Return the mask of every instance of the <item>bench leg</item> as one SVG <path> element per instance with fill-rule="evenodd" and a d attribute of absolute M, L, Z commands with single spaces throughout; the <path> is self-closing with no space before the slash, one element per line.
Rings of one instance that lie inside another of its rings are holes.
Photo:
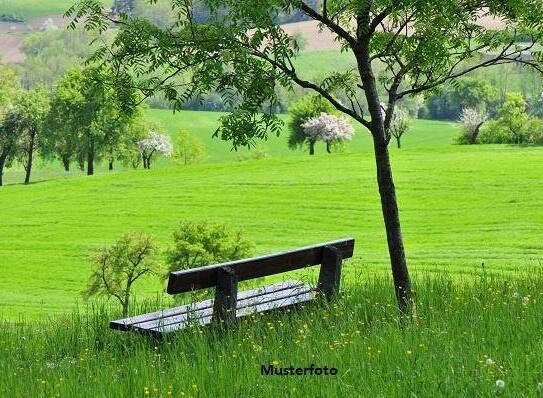
<path fill-rule="evenodd" d="M 238 279 L 234 271 L 229 267 L 223 267 L 217 270 L 217 282 L 213 309 L 212 322 L 220 324 L 226 324 L 226 326 L 234 325 L 236 321 L 237 295 L 238 285 Z"/>
<path fill-rule="evenodd" d="M 329 300 L 330 300 L 339 293 L 342 263 L 342 259 L 341 254 L 338 249 L 332 246 L 328 246 L 323 249 L 323 258 L 320 270 L 319 279 L 317 287 L 317 291 L 321 293 Z"/>

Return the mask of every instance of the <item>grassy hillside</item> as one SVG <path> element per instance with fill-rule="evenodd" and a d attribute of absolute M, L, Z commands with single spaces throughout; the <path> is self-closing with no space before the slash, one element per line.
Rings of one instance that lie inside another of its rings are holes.
<path fill-rule="evenodd" d="M 184 128 L 197 136 L 205 143 L 208 153 L 208 161 L 212 162 L 236 160 L 239 156 L 248 155 L 248 150 L 243 148 L 236 152 L 231 151 L 231 143 L 211 137 L 218 126 L 218 118 L 223 114 L 211 112 L 183 111 L 172 115 L 172 111 L 151 109 L 148 114 L 150 119 L 157 122 L 175 138 L 175 134 L 180 128 Z M 452 144 L 454 134 L 458 131 L 455 123 L 425 120 L 415 120 L 412 129 L 405 137 L 403 144 L 405 148 L 435 147 L 446 147 Z M 266 151 L 271 156 L 306 156 L 307 150 L 292 151 L 287 147 L 288 133 L 286 127 L 279 137 L 270 136 L 268 141 L 258 141 L 256 147 Z M 358 152 L 372 150 L 372 142 L 369 133 L 361 125 L 355 124 L 356 134 L 353 140 L 347 147 L 347 152 Z M 325 152 L 325 144 L 317 145 L 316 152 Z M 288 116 L 283 116 L 283 121 L 288 122 Z"/>
<path fill-rule="evenodd" d="M 157 236 L 163 248 L 168 246 L 173 229 L 181 218 L 207 219 L 225 222 L 246 229 L 249 238 L 255 241 L 258 254 L 346 236 L 357 237 L 356 259 L 347 268 L 347 276 L 359 272 L 366 276 L 388 268 L 384 232 L 375 179 L 373 156 L 368 152 L 345 154 L 306 156 L 117 173 L 36 183 L 29 186 L 6 186 L 0 193 L 0 207 L 3 211 L 0 227 L 0 314 L 16 317 L 20 313 L 36 316 L 42 313 L 61 312 L 72 306 L 85 284 L 90 269 L 85 259 L 91 248 L 112 242 L 127 229 L 143 230 Z M 543 187 L 539 182 L 543 168 L 543 148 L 485 147 L 451 147 L 407 149 L 392 152 L 408 258 L 413 272 L 447 270 L 458 274 L 474 272 L 484 260 L 487 270 L 509 270 L 537 263 L 542 257 L 543 214 L 541 210 Z M 150 282 L 141 290 L 151 295 L 162 290 L 159 282 Z"/>
<path fill-rule="evenodd" d="M 240 148 L 237 152 L 232 150 L 231 143 L 211 137 L 218 126 L 218 119 L 222 113 L 208 112 L 184 111 L 173 114 L 171 110 L 162 110 L 150 109 L 147 118 L 158 123 L 165 131 L 171 135 L 174 142 L 177 132 L 182 128 L 186 129 L 199 138 L 204 142 L 207 154 L 206 163 L 213 163 L 229 161 L 236 161 L 243 157 L 247 157 L 254 153 L 255 149 Z M 416 120 L 411 131 L 402 140 L 405 149 L 429 147 L 446 147 L 451 146 L 453 138 L 457 131 L 457 126 L 453 123 L 436 121 Z M 266 141 L 257 142 L 256 148 L 266 153 L 269 157 L 307 157 L 307 150 L 292 151 L 287 147 L 288 134 L 285 130 L 279 137 L 272 136 Z M 76 176 L 82 173 L 74 168 L 71 173 L 66 174 L 59 162 L 51 163 L 38 160 L 33 176 L 34 181 L 63 178 Z M 347 153 L 372 151 L 370 135 L 362 128 L 357 127 L 357 132 L 351 144 L 346 148 Z M 7 184 L 20 183 L 24 178 L 24 170 L 20 167 L 16 167 L 5 172 L 5 180 Z M 173 162 L 167 159 L 158 159 L 154 167 L 165 167 L 174 166 Z M 107 173 L 107 165 L 100 165 L 97 173 Z M 324 144 L 317 144 L 317 153 L 325 153 Z M 120 163 L 115 166 L 120 170 L 127 170 Z M 284 120 L 288 120 L 285 115 Z"/>
<path fill-rule="evenodd" d="M 16 15 L 25 19 L 29 18 L 53 15 L 59 15 L 64 14 L 69 7 L 75 3 L 75 0 L 0 0 L 0 13 Z"/>

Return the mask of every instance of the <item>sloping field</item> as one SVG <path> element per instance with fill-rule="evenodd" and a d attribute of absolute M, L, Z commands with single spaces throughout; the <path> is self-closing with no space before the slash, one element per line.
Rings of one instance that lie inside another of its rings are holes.
<path fill-rule="evenodd" d="M 218 126 L 218 118 L 223 114 L 215 112 L 183 111 L 173 114 L 171 110 L 162 110 L 150 109 L 147 117 L 161 126 L 160 130 L 171 135 L 174 142 L 178 132 L 181 128 L 186 129 L 192 134 L 198 137 L 204 144 L 207 152 L 206 163 L 213 163 L 229 161 L 236 161 L 242 158 L 247 158 L 255 153 L 255 149 L 240 148 L 237 152 L 233 151 L 230 143 L 211 136 Z M 450 146 L 458 129 L 456 124 L 448 122 L 421 120 L 415 120 L 412 129 L 403 139 L 404 148 L 437 147 L 446 147 Z M 264 153 L 269 157 L 289 157 L 294 156 L 307 157 L 307 150 L 302 149 L 294 151 L 290 150 L 287 144 L 288 136 L 286 130 L 279 136 L 270 136 L 268 141 L 256 141 L 256 149 Z M 33 181 L 72 177 L 81 173 L 74 166 L 68 175 L 57 162 L 52 163 L 48 162 L 38 161 L 33 174 Z M 365 152 L 369 155 L 372 148 L 370 136 L 365 129 L 357 127 L 357 133 L 352 141 L 345 150 L 349 152 Z M 23 168 L 16 165 L 16 168 L 5 171 L 5 180 L 6 184 L 20 183 L 24 178 Z M 153 167 L 164 167 L 175 165 L 171 160 L 159 157 Z M 107 173 L 107 165 L 99 165 L 97 173 Z M 317 153 L 325 153 L 325 146 L 318 143 L 316 149 Z M 116 170 L 127 170 L 118 162 L 115 166 Z M 283 116 L 285 122 L 289 116 Z M 392 144 L 392 151 L 396 150 Z"/>
<path fill-rule="evenodd" d="M 13 318 L 23 313 L 29 316 L 65 311 L 76 302 L 90 272 L 86 259 L 90 248 L 113 242 L 124 231 L 134 229 L 156 235 L 163 249 L 168 246 L 173 228 L 183 218 L 215 220 L 244 228 L 260 254 L 340 237 L 353 236 L 357 239 L 356 259 L 346 267 L 347 279 L 358 273 L 365 277 L 376 272 L 388 272 L 387 253 L 374 174 L 374 160 L 369 152 L 351 154 L 269 159 L 236 163 L 223 163 L 111 174 L 36 183 L 30 186 L 6 186 L 0 192 L 0 313 Z M 418 148 L 392 152 L 407 251 L 412 272 L 448 270 L 454 274 L 471 273 L 480 269 L 483 261 L 487 270 L 507 271 L 537 264 L 543 258 L 543 212 L 543 187 L 540 182 L 543 171 L 543 148 L 489 147 L 452 147 L 445 148 Z M 161 292 L 164 286 L 157 282 L 149 282 L 140 288 L 140 293 L 153 294 Z"/>

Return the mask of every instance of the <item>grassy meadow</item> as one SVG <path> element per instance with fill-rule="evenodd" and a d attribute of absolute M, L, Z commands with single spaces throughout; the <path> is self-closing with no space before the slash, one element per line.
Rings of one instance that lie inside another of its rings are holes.
<path fill-rule="evenodd" d="M 0 226 L 0 315 L 16 320 L 21 314 L 31 318 L 62 312 L 74 306 L 90 272 L 86 257 L 92 248 L 111 243 L 127 230 L 141 230 L 156 236 L 163 250 L 170 244 L 172 231 L 181 219 L 205 219 L 223 222 L 243 229 L 256 246 L 256 253 L 264 253 L 353 235 L 357 240 L 357 249 L 346 278 L 358 274 L 369 275 L 388 271 L 387 253 L 380 205 L 377 191 L 373 156 L 369 150 L 328 155 L 321 149 L 316 156 L 288 156 L 240 162 L 220 162 L 189 166 L 166 166 L 154 169 L 110 173 L 102 172 L 95 176 L 41 181 L 28 186 L 14 185 L 3 187 L 0 196 L 0 208 L 4 209 Z M 403 150 L 391 150 L 408 257 L 412 273 L 450 271 L 453 275 L 472 274 L 484 263 L 487 270 L 510 272 L 539 264 L 543 247 L 540 237 L 543 231 L 543 215 L 541 211 L 542 187 L 539 183 L 543 165 L 543 148 L 495 146 L 422 146 L 433 139 L 433 129 L 427 129 L 427 139 L 420 138 L 421 145 L 410 147 L 408 139 Z M 150 280 L 139 286 L 140 297 L 153 297 L 164 289 L 159 281 Z"/>
<path fill-rule="evenodd" d="M 539 397 L 543 388 L 543 346 L 541 338 L 543 299 L 540 287 L 543 282 L 541 270 L 537 269 L 530 275 L 523 273 L 508 277 L 487 275 L 481 272 L 464 279 L 462 283 L 447 276 L 417 278 L 417 317 L 413 320 L 398 319 L 388 278 L 374 276 L 347 282 L 343 296 L 330 305 L 314 304 L 297 311 L 283 312 L 244 320 L 236 330 L 220 334 L 209 329 L 194 328 L 159 343 L 137 335 L 110 331 L 105 320 L 119 315 L 99 306 L 84 314 L 77 312 L 65 314 L 61 319 L 36 324 L 20 323 L 0 329 L 0 395 L 12 397 L 238 397 L 280 396 L 287 397 L 430 397 L 439 396 L 462 397 Z M 262 376 L 260 366 L 293 367 L 307 368 L 311 365 L 338 369 L 336 376 Z"/>
<path fill-rule="evenodd" d="M 64 14 L 68 8 L 74 4 L 75 0 L 0 0 L 0 13 L 11 14 L 26 19 L 30 18 Z"/>
<path fill-rule="evenodd" d="M 158 124 L 163 132 L 171 136 L 174 143 L 179 129 L 185 129 L 198 138 L 204 143 L 206 154 L 205 163 L 234 162 L 249 158 L 256 152 L 263 152 L 269 157 L 307 157 L 307 150 L 303 149 L 292 151 L 287 146 L 288 137 L 286 129 L 280 136 L 270 136 L 267 141 L 256 141 L 256 147 L 251 149 L 243 148 L 233 151 L 230 143 L 212 137 L 219 124 L 218 120 L 222 114 L 218 112 L 183 111 L 173 114 L 171 110 L 149 109 L 147 115 L 148 119 Z M 458 128 L 455 123 L 430 120 L 414 120 L 412 131 L 402 139 L 402 144 L 405 148 L 450 147 Z M 39 181 L 73 177 L 83 174 L 73 165 L 71 173 L 65 173 L 59 162 L 45 162 L 38 159 L 33 174 L 32 181 Z M 366 152 L 371 155 L 372 147 L 371 137 L 368 132 L 359 126 L 355 126 L 357 131 L 352 142 L 345 149 L 345 153 Z M 6 184 L 17 184 L 24 180 L 24 171 L 22 167 L 16 165 L 12 169 L 6 170 L 4 177 Z M 158 157 L 152 168 L 174 167 L 175 163 L 168 159 Z M 325 145 L 317 144 L 316 149 L 317 153 L 325 154 Z M 97 167 L 99 173 L 107 173 L 107 164 L 102 164 Z M 130 170 L 117 162 L 116 169 L 121 170 Z M 288 116 L 282 116 L 283 120 L 287 121 Z M 390 150 L 395 151 L 394 144 Z"/>

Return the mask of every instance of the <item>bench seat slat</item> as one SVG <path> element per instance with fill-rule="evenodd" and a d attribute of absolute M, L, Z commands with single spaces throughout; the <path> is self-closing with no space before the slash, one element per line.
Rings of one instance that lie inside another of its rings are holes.
<path fill-rule="evenodd" d="M 315 298 L 315 292 L 306 290 L 304 291 L 293 295 L 281 297 L 271 301 L 259 303 L 254 306 L 245 307 L 240 310 L 236 315 L 238 318 L 258 313 L 266 312 L 275 309 L 288 307 L 311 301 Z M 161 334 L 175 332 L 183 329 L 190 325 L 207 325 L 211 323 L 212 319 L 211 312 L 202 317 L 194 320 L 193 322 L 184 322 L 160 326 L 150 329 L 146 329 L 152 334 Z M 141 331 L 147 331 L 142 329 Z"/>
<path fill-rule="evenodd" d="M 185 319 L 189 317 L 194 318 L 194 313 L 204 310 L 212 311 L 213 305 L 213 299 L 203 301 L 165 310 L 158 311 L 128 318 L 117 320 L 110 322 L 110 328 L 125 331 L 133 330 L 136 328 L 149 328 L 145 325 L 158 321 L 166 319 Z M 238 309 L 246 305 L 247 300 L 290 289 L 296 288 L 300 286 L 299 282 L 291 280 L 247 291 L 243 291 L 238 294 Z"/>
<path fill-rule="evenodd" d="M 211 322 L 213 307 L 213 300 L 206 300 L 201 302 L 183 306 L 164 311 L 159 311 L 152 313 L 110 322 L 110 328 L 126 331 L 136 331 L 158 335 L 179 330 L 191 325 L 205 325 Z M 285 282 L 238 293 L 237 316 L 240 317 L 260 312 L 268 311 L 275 308 L 284 307 L 312 300 L 315 294 L 311 286 L 294 281 Z"/>
<path fill-rule="evenodd" d="M 247 299 L 238 301 L 236 310 L 243 314 L 250 314 L 252 309 L 259 305 L 281 300 L 285 298 L 299 296 L 311 292 L 312 288 L 307 285 L 298 285 L 298 286 L 274 292 L 268 293 L 264 295 L 257 296 Z M 160 330 L 164 327 L 180 324 L 198 323 L 200 319 L 211 318 L 212 314 L 212 308 L 205 308 L 201 310 L 172 317 L 165 318 L 144 323 L 134 325 L 134 327 L 145 330 L 151 329 L 154 330 Z"/>

